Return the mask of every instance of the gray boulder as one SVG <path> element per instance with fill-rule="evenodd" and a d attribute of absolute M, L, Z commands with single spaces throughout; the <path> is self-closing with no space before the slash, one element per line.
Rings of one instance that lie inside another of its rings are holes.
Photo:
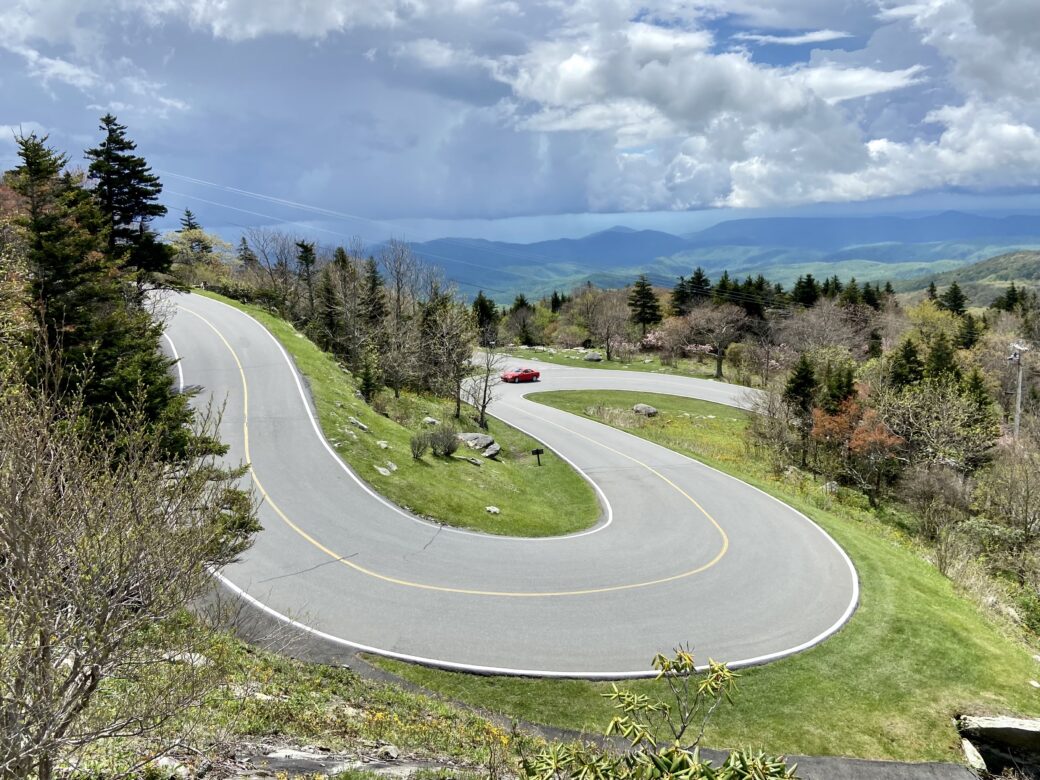
<path fill-rule="evenodd" d="M 497 443 L 493 443 L 488 447 L 484 450 L 483 455 L 486 458 L 494 458 L 498 455 L 501 450 L 501 446 Z"/>
<path fill-rule="evenodd" d="M 439 420 L 430 416 L 425 416 L 422 421 L 423 424 L 431 426 L 435 426 L 439 424 Z"/>
<path fill-rule="evenodd" d="M 1017 747 L 1033 751 L 1040 751 L 1040 720 L 1008 717 L 962 716 L 959 720 L 958 725 L 960 732 L 967 736 L 987 743 Z"/>
<path fill-rule="evenodd" d="M 585 361 L 596 362 L 600 362 L 603 360 L 603 356 L 600 353 L 592 351 L 585 354 L 583 358 Z"/>
<path fill-rule="evenodd" d="M 355 417 L 352 416 L 347 419 L 350 423 L 362 431 L 366 432 L 369 430 L 368 426 L 363 423 Z"/>
<path fill-rule="evenodd" d="M 657 415 L 658 411 L 655 407 L 642 403 L 637 403 L 631 409 L 637 414 L 643 415 L 647 417 L 653 417 Z"/>
<path fill-rule="evenodd" d="M 483 450 L 495 443 L 492 436 L 482 433 L 459 433 L 458 438 L 472 449 L 479 449 Z"/>
<path fill-rule="evenodd" d="M 497 506 L 491 506 L 484 507 L 489 514 L 496 515 L 500 514 L 500 510 Z"/>

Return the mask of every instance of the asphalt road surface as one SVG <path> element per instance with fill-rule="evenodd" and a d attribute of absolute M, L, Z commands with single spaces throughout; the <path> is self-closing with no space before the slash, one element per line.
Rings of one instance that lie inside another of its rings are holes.
<path fill-rule="evenodd" d="M 858 600 L 857 572 L 837 544 L 806 517 L 753 487 L 667 449 L 597 423 L 528 401 L 524 395 L 541 390 L 617 389 L 674 394 L 741 406 L 746 389 L 688 378 L 543 364 L 541 383 L 501 386 L 490 413 L 531 434 L 594 484 L 604 511 L 598 524 L 583 533 L 546 539 L 515 539 L 462 531 L 421 521 L 381 498 L 342 463 L 318 431 L 304 383 L 279 343 L 257 321 L 229 306 L 193 294 L 170 297 L 169 343 L 180 359 L 181 383 L 205 388 L 201 396 L 225 404 L 221 430 L 232 463 L 250 462 L 264 528 L 242 560 L 220 573 L 227 585 L 274 616 L 349 647 L 443 667 L 493 673 L 596 678 L 649 676 L 652 656 L 690 642 L 700 663 L 711 658 L 741 667 L 796 653 L 826 639 L 850 618 Z M 489 497 L 488 502 L 509 509 L 507 496 Z"/>

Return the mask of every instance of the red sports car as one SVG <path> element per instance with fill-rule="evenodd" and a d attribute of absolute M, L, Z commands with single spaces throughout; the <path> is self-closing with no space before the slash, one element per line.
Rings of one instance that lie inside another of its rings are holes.
<path fill-rule="evenodd" d="M 501 374 L 502 381 L 515 383 L 524 382 L 529 382 L 538 381 L 540 376 L 540 372 L 530 368 L 514 368 Z"/>

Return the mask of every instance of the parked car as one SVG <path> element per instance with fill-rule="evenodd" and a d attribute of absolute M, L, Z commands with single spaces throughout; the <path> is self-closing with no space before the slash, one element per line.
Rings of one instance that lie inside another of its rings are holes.
<path fill-rule="evenodd" d="M 514 383 L 539 381 L 540 376 L 540 372 L 530 368 L 514 368 L 501 374 L 502 381 Z"/>

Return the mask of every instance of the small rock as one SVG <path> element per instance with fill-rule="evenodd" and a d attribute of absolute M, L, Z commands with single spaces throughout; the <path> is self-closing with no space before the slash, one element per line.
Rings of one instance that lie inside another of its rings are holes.
<path fill-rule="evenodd" d="M 987 773 L 988 771 L 984 759 L 974 745 L 968 739 L 962 738 L 961 743 L 966 762 L 970 768 L 978 772 Z"/>
<path fill-rule="evenodd" d="M 1029 683 L 1032 687 L 1040 689 L 1040 681 L 1034 680 L 1030 680 Z"/>
<path fill-rule="evenodd" d="M 397 465 L 393 462 L 388 460 L 386 463 L 386 468 L 391 472 L 396 472 L 398 469 Z"/>
<path fill-rule="evenodd" d="M 492 436 L 482 433 L 459 433 L 457 436 L 459 440 L 463 442 L 472 449 L 485 449 L 495 443 Z"/>
<path fill-rule="evenodd" d="M 492 515 L 496 515 L 500 514 L 500 509 L 496 506 L 487 506 L 485 508 L 488 513 Z"/>
<path fill-rule="evenodd" d="M 253 699 L 261 702 L 274 701 L 277 697 L 261 692 L 257 692 L 251 696 Z"/>
<path fill-rule="evenodd" d="M 337 408 L 343 408 L 343 403 L 338 401 L 334 403 Z"/>
<path fill-rule="evenodd" d="M 390 447 L 389 443 L 387 441 L 383 440 L 379 440 L 375 443 L 382 449 L 389 449 Z"/>
<path fill-rule="evenodd" d="M 350 423 L 362 431 L 366 432 L 369 430 L 368 426 L 363 423 L 355 417 L 352 416 L 347 419 Z"/>
<path fill-rule="evenodd" d="M 653 417 L 657 415 L 658 411 L 655 407 L 642 403 L 637 403 L 632 408 L 633 412 L 648 417 Z"/>
<path fill-rule="evenodd" d="M 465 460 L 473 465 L 478 466 L 478 467 L 482 466 L 482 462 L 478 459 L 474 457 L 465 457 L 464 460 Z"/>
<path fill-rule="evenodd" d="M 486 448 L 483 453 L 483 457 L 488 458 L 494 458 L 501 452 L 501 447 L 498 443 L 494 443 Z"/>
<path fill-rule="evenodd" d="M 823 491 L 829 495 L 833 495 L 837 493 L 839 489 L 838 483 L 834 481 L 829 481 L 823 485 Z"/>
<path fill-rule="evenodd" d="M 594 362 L 599 362 L 603 360 L 603 358 L 601 354 L 597 352 L 589 352 L 584 355 L 583 359 L 587 361 Z"/>
<path fill-rule="evenodd" d="M 400 753 L 397 747 L 391 744 L 381 746 L 377 752 L 377 757 L 382 760 L 395 760 L 399 757 Z"/>
<path fill-rule="evenodd" d="M 176 663 L 181 663 L 197 667 L 202 667 L 212 665 L 211 659 L 200 653 L 186 652 L 178 652 L 166 656 L 166 660 Z"/>
<path fill-rule="evenodd" d="M 650 358 L 646 358 L 648 359 L 644 359 L 643 362 L 645 364 L 650 364 L 654 361 Z"/>
<path fill-rule="evenodd" d="M 422 423 L 430 426 L 434 426 L 439 424 L 439 420 L 431 416 L 427 416 L 423 418 Z"/>
<path fill-rule="evenodd" d="M 380 475 L 389 477 L 391 474 L 390 470 L 381 466 L 375 466 L 375 468 Z"/>

